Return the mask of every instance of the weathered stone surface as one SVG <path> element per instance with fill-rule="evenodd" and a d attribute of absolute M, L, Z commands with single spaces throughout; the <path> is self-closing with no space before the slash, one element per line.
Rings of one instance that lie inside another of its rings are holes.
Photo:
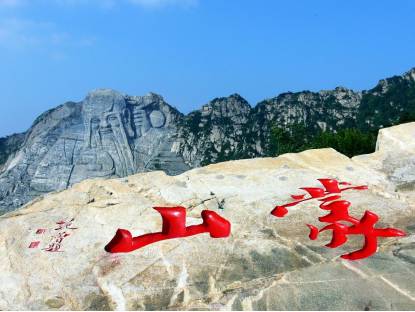
<path fill-rule="evenodd" d="M 175 126 L 180 115 L 175 109 L 166 104 L 160 96 L 151 94 L 141 97 L 125 96 L 113 90 L 101 89 L 91 92 L 82 103 L 67 103 L 40 116 L 26 135 L 21 149 L 10 157 L 0 173 L 0 213 L 13 209 L 40 195 L 53 191 L 62 190 L 87 178 L 104 177 L 122 177 L 139 172 L 144 172 L 162 168 L 169 174 L 177 174 L 189 169 L 181 156 L 172 151 L 173 142 L 171 138 L 175 132 Z"/>
<path fill-rule="evenodd" d="M 24 140 L 25 134 L 14 134 L 4 138 L 0 138 L 0 172 L 2 172 L 4 166 L 8 166 L 7 160 L 11 161 L 14 157 L 16 152 L 20 149 L 22 145 Z"/>
<path fill-rule="evenodd" d="M 369 168 L 375 169 L 379 173 L 390 183 L 387 191 L 391 193 L 399 192 L 403 196 L 414 199 L 415 189 L 415 154 L 411 151 L 415 150 L 415 130 L 414 123 L 401 124 L 402 125 L 380 130 L 377 142 L 376 153 L 365 155 L 357 156 L 352 159 Z"/>
<path fill-rule="evenodd" d="M 177 176 L 169 176 L 160 171 L 138 174 L 127 178 L 85 180 L 60 193 L 52 193 L 0 218 L 0 309 L 25 309 L 98 310 L 117 309 L 262 310 L 415 310 L 415 210 L 413 189 L 396 187 L 402 178 L 407 184 L 415 182 L 410 174 L 390 174 L 395 163 L 388 160 L 400 160 L 404 167 L 415 154 L 413 139 L 415 123 L 381 130 L 377 153 L 350 159 L 332 149 L 311 150 L 297 154 L 286 154 L 276 158 L 263 158 L 225 162 L 191 170 Z M 292 207 L 285 218 L 278 219 L 269 214 L 274 206 L 290 201 L 290 195 L 299 193 L 298 187 L 319 185 L 316 179 L 325 177 L 336 178 L 356 184 L 368 184 L 369 191 L 345 191 L 342 197 L 352 202 L 350 212 L 360 217 L 366 209 L 380 215 L 379 227 L 396 227 L 407 232 L 407 237 L 380 239 L 378 252 L 370 258 L 353 262 L 342 260 L 339 255 L 361 248 L 361 239 L 352 239 L 339 248 L 331 249 L 324 247 L 331 237 L 327 232 L 315 241 L 309 240 L 306 222 L 322 227 L 316 218 L 324 214 L 315 203 Z M 130 229 L 134 235 L 160 231 L 161 219 L 151 206 L 170 206 L 183 205 L 188 207 L 187 225 L 200 223 L 200 212 L 204 209 L 214 210 L 232 222 L 232 236 L 225 239 L 214 239 L 205 234 L 159 242 L 127 254 L 107 254 L 103 249 L 118 228 Z M 47 252 L 42 250 L 56 226 L 55 221 L 73 219 L 76 229 L 62 241 L 62 252 Z M 38 248 L 27 248 L 32 241 L 42 241 Z M 44 234 L 34 234 L 39 227 L 50 229 Z"/>

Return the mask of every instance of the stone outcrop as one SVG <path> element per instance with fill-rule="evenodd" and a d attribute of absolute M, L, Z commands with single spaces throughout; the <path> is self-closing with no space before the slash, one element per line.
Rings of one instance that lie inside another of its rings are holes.
<path fill-rule="evenodd" d="M 189 168 L 180 156 L 171 151 L 173 143 L 171 137 L 176 132 L 175 126 L 180 115 L 178 111 L 166 104 L 160 96 L 153 94 L 141 97 L 125 96 L 113 90 L 103 89 L 93 91 L 80 103 L 69 102 L 45 113 L 38 118 L 26 135 L 21 147 L 5 164 L 0 175 L 0 213 L 19 206 L 36 197 L 52 191 L 59 191 L 88 178 L 102 177 L 106 178 L 127 176 L 139 172 L 144 172 L 162 168 L 169 174 L 177 174 Z"/>
<path fill-rule="evenodd" d="M 27 133 L 0 140 L 0 214 L 14 209 L 34 198 L 52 191 L 62 190 L 84 179 L 98 177 L 122 177 L 137 173 L 161 169 L 171 176 L 181 173 L 188 169 L 228 160 L 273 156 L 270 141 L 271 127 L 286 128 L 293 125 L 303 125 L 307 134 L 315 134 L 324 131 L 333 131 L 351 127 L 366 131 L 375 131 L 385 126 L 415 119 L 415 68 L 403 75 L 381 80 L 374 89 L 358 92 L 341 87 L 329 91 L 286 93 L 259 103 L 253 108 L 238 94 L 214 99 L 201 108 L 185 116 L 166 103 L 161 96 L 151 93 L 145 96 L 128 96 L 112 90 L 97 90 L 92 92 L 80 103 L 68 102 L 41 115 Z"/>
<path fill-rule="evenodd" d="M 331 149 L 311 150 L 296 154 L 287 154 L 274 158 L 262 158 L 224 162 L 194 169 L 177 176 L 169 176 L 161 171 L 136 174 L 127 178 L 86 180 L 58 193 L 50 194 L 0 218 L 0 310 L 18 309 L 105 310 L 109 309 L 184 310 L 415 310 L 415 187 L 414 165 L 415 149 L 415 122 L 381 130 L 376 153 L 351 159 Z M 361 238 L 351 239 L 340 247 L 332 249 L 323 246 L 331 239 L 330 230 L 314 241 L 309 240 L 307 223 L 322 227 L 317 217 L 325 214 L 315 201 L 291 207 L 286 218 L 277 218 L 269 214 L 274 206 L 292 201 L 290 195 L 300 193 L 299 187 L 318 186 L 317 178 L 336 178 L 356 185 L 367 184 L 368 191 L 344 191 L 341 197 L 351 202 L 350 213 L 360 218 L 367 209 L 380 216 L 378 227 L 394 227 L 405 231 L 408 236 L 401 238 L 380 238 L 378 252 L 370 258 L 357 261 L 342 260 L 339 256 L 362 246 Z M 214 239 L 207 234 L 161 241 L 127 254 L 108 254 L 103 250 L 118 228 L 129 229 L 134 236 L 161 230 L 161 219 L 152 206 L 187 206 L 187 225 L 201 223 L 200 214 L 203 209 L 214 210 L 233 224 L 230 238 Z M 44 251 L 60 220 L 73 220 L 59 252 Z M 31 243 L 39 241 L 38 248 L 27 248 Z"/>
<path fill-rule="evenodd" d="M 247 126 L 250 120 L 251 112 L 251 108 L 247 101 L 237 94 L 224 98 L 217 98 L 205 105 L 199 110 L 193 112 L 183 118 L 177 133 L 178 141 L 180 147 L 178 151 L 186 160 L 193 167 L 219 162 L 232 157 L 236 159 L 241 158 L 246 154 L 247 144 Z"/>
<path fill-rule="evenodd" d="M 25 135 L 26 134 L 23 133 L 19 134 L 15 134 L 8 136 L 4 138 L 0 138 L 0 172 L 2 172 L 4 167 L 7 167 L 8 165 L 7 161 L 11 161 L 15 156 L 18 151 L 21 147 L 23 143 Z"/>

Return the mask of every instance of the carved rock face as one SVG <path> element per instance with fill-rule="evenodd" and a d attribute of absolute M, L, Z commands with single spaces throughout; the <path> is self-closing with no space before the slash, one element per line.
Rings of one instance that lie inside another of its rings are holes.
<path fill-rule="evenodd" d="M 98 89 L 89 93 L 82 103 L 72 103 L 63 105 L 42 115 L 28 133 L 22 150 L 10 168 L 0 174 L 0 214 L 12 208 L 20 206 L 35 197 L 44 193 L 64 189 L 87 178 L 98 178 L 121 177 L 155 169 L 163 169 L 170 174 L 176 174 L 188 169 L 181 157 L 171 151 L 173 142 L 170 138 L 173 132 L 171 121 L 176 113 L 166 104 L 160 96 L 154 94 L 141 97 L 129 97 L 110 89 Z"/>
<path fill-rule="evenodd" d="M 164 115 L 161 111 L 152 111 L 149 116 L 151 123 L 152 126 L 156 128 L 158 128 L 162 127 L 165 123 L 165 119 L 166 119 Z"/>
<path fill-rule="evenodd" d="M 134 135 L 131 126 L 131 116 L 126 104 L 123 96 L 119 93 L 112 90 L 104 90 L 92 91 L 86 98 L 83 104 L 83 115 L 85 127 L 85 142 L 87 146 L 101 146 L 103 140 L 111 138 L 111 135 L 125 137 Z"/>
<path fill-rule="evenodd" d="M 83 117 L 85 129 L 84 142 L 84 148 L 86 151 L 91 148 L 96 150 L 95 154 L 104 157 L 102 154 L 106 154 L 106 158 L 111 158 L 114 164 L 114 168 L 109 168 L 110 173 L 112 169 L 118 177 L 135 173 L 136 169 L 129 141 L 134 135 L 131 125 L 131 115 L 123 96 L 119 93 L 112 90 L 104 90 L 92 91 L 87 97 L 83 104 Z M 97 169 L 98 175 L 102 175 L 102 167 L 98 165 Z"/>

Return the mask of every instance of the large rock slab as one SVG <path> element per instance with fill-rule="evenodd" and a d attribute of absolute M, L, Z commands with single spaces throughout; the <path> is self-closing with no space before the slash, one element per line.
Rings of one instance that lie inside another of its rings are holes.
<path fill-rule="evenodd" d="M 415 130 L 414 123 L 401 124 L 402 125 L 380 130 L 378 136 L 376 153 L 354 157 L 353 159 L 368 168 L 374 169 L 390 182 L 388 192 L 398 192 L 407 197 L 409 196 L 414 200 L 415 188 L 415 155 L 413 152 L 415 149 Z"/>
<path fill-rule="evenodd" d="M 0 310 L 16 309 L 105 310 L 109 309 L 146 310 L 176 309 L 233 310 L 415 310 L 415 217 L 414 190 L 410 187 L 396 187 L 404 183 L 411 185 L 415 180 L 409 172 L 390 174 L 409 163 L 415 154 L 414 140 L 415 123 L 382 130 L 376 153 L 351 159 L 331 149 L 311 150 L 296 154 L 286 154 L 276 158 L 261 158 L 220 163 L 189 171 L 177 176 L 169 176 L 160 171 L 139 174 L 125 178 L 106 180 L 98 178 L 81 182 L 62 192 L 50 194 L 0 218 Z M 287 217 L 277 218 L 269 214 L 275 205 L 291 202 L 290 195 L 300 193 L 299 187 L 320 186 L 317 178 L 334 178 L 357 185 L 366 184 L 370 188 L 365 191 L 344 191 L 342 197 L 351 202 L 350 213 L 360 218 L 367 209 L 380 216 L 379 227 L 394 227 L 408 232 L 405 238 L 380 238 L 378 253 L 369 258 L 356 261 L 343 260 L 340 255 L 361 248 L 361 238 L 351 239 L 340 248 L 330 249 L 323 246 L 330 241 L 331 233 L 324 233 L 315 242 L 309 239 L 306 223 L 323 226 L 317 218 L 325 214 L 315 202 L 307 202 L 290 208 Z M 152 206 L 187 206 L 187 225 L 201 223 L 200 212 L 205 209 L 213 210 L 233 223 L 230 238 L 214 239 L 207 234 L 161 241 L 127 254 L 109 254 L 103 250 L 118 228 L 130 229 L 134 236 L 161 230 L 161 218 Z M 73 220 L 67 231 L 70 235 L 62 239 L 60 252 L 45 251 L 61 220 Z M 28 248 L 31 242 L 39 242 L 38 248 Z"/>

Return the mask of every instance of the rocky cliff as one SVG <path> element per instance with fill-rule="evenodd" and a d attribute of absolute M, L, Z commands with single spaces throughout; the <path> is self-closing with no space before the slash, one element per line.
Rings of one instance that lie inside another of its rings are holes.
<path fill-rule="evenodd" d="M 222 161 L 257 157 L 270 156 L 270 133 L 273 126 L 283 128 L 300 123 L 311 134 L 323 131 L 332 131 L 352 127 L 364 130 L 374 130 L 404 121 L 415 120 L 415 68 L 403 75 L 381 80 L 375 88 L 360 93 L 340 87 L 330 91 L 286 93 L 259 103 L 253 108 L 238 94 L 212 100 L 201 108 L 185 116 L 169 105 L 159 95 L 133 96 L 124 95 L 112 90 L 94 90 L 80 103 L 68 102 L 41 115 L 27 133 L 0 140 L 0 213 L 14 209 L 34 198 L 51 191 L 61 190 L 87 178 L 102 177 L 119 177 L 160 169 L 171 175 L 182 173 L 188 169 Z"/>
<path fill-rule="evenodd" d="M 224 162 L 191 170 L 176 176 L 169 176 L 161 171 L 142 173 L 125 178 L 86 180 L 62 192 L 50 194 L 0 218 L 0 310 L 53 310 L 105 310 L 109 309 L 160 310 L 415 310 L 415 175 L 415 122 L 380 130 L 376 153 L 351 159 L 331 149 L 311 150 L 296 154 L 287 154 L 274 158 L 262 158 Z M 369 190 L 349 190 L 341 193 L 343 199 L 350 202 L 350 214 L 360 218 L 367 209 L 379 215 L 378 228 L 393 227 L 406 231 L 406 237 L 379 238 L 377 253 L 366 259 L 354 261 L 344 260 L 338 256 L 362 247 L 363 239 L 351 237 L 343 246 L 331 249 L 323 246 L 331 239 L 331 230 L 315 240 L 309 240 L 307 224 L 323 227 L 317 218 L 328 213 L 318 208 L 319 202 L 305 202 L 291 208 L 285 218 L 277 218 L 270 214 L 274 206 L 292 201 L 291 194 L 306 194 L 299 187 L 319 185 L 317 178 L 332 178 L 358 185 L 367 185 Z M 208 233 L 157 242 L 130 253 L 110 254 L 103 250 L 118 228 L 130 229 L 134 236 L 161 230 L 161 217 L 151 207 L 184 205 L 187 209 L 187 225 L 201 223 L 200 213 L 204 209 L 213 210 L 232 223 L 231 237 L 214 239 Z M 60 230 L 59 252 L 47 251 Z"/>
<path fill-rule="evenodd" d="M 7 160 L 12 160 L 15 156 L 17 151 L 21 148 L 24 141 L 25 133 L 20 133 L 22 134 L 15 134 L 8 136 L 4 138 L 0 138 L 0 172 L 3 171 L 4 166 L 7 166 Z"/>
<path fill-rule="evenodd" d="M 221 161 L 231 158 L 237 159 L 246 157 L 249 147 L 247 128 L 249 124 L 252 111 L 251 107 L 246 100 L 237 94 L 224 98 L 217 98 L 205 105 L 199 110 L 193 112 L 183 118 L 180 124 L 177 135 L 180 147 L 178 151 L 192 167 L 196 167 Z"/>
<path fill-rule="evenodd" d="M 126 96 L 112 90 L 104 89 L 92 91 L 81 103 L 68 102 L 41 115 L 26 134 L 20 148 L 11 155 L 3 166 L 0 176 L 0 213 L 15 208 L 40 195 L 50 192 L 64 189 L 87 178 L 104 177 L 121 177 L 162 168 L 168 173 L 173 175 L 184 171 L 189 168 L 180 156 L 172 151 L 174 142 L 171 137 L 176 133 L 175 127 L 181 114 L 166 103 L 160 96 L 153 94 L 141 97 Z"/>

